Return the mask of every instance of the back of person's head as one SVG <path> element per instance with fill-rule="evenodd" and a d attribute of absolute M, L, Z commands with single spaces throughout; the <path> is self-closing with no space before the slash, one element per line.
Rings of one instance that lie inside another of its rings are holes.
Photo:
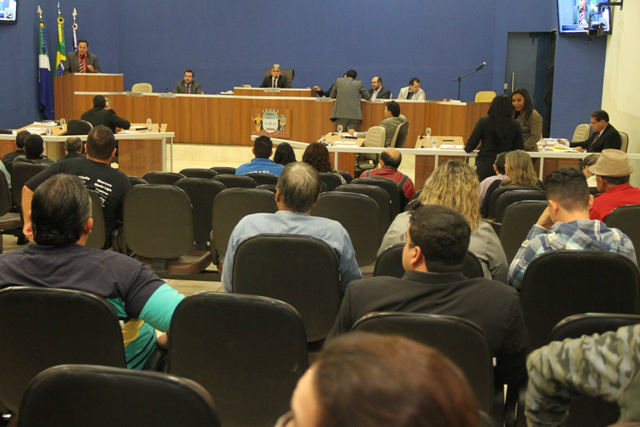
<path fill-rule="evenodd" d="M 326 145 L 320 142 L 313 142 L 308 145 L 303 154 L 302 159 L 303 162 L 308 164 L 315 168 L 319 172 L 331 172 L 332 170 L 329 153 Z"/>
<path fill-rule="evenodd" d="M 381 153 L 380 158 L 383 163 L 385 167 L 390 167 L 396 169 L 399 167 L 402 161 L 402 155 L 397 149 L 393 148 L 387 148 Z"/>
<path fill-rule="evenodd" d="M 414 86 L 415 83 L 421 83 L 419 78 L 415 77 L 413 77 L 412 79 L 411 77 L 409 84 L 410 86 Z"/>
<path fill-rule="evenodd" d="M 24 148 L 26 153 L 26 157 L 30 159 L 40 159 L 44 149 L 44 144 L 43 140 L 41 136 L 36 134 L 30 134 L 24 141 Z"/>
<path fill-rule="evenodd" d="M 48 179 L 37 188 L 32 198 L 31 216 L 35 242 L 40 245 L 46 245 L 61 246 L 76 243 L 82 236 L 87 219 L 91 216 L 91 204 L 89 195 L 82 180 L 76 176 L 64 174 L 57 174 Z"/>
<path fill-rule="evenodd" d="M 495 162 L 494 162 L 499 173 L 503 175 L 506 173 L 505 164 L 506 166 L 506 158 L 507 152 L 502 152 L 497 155 Z"/>
<path fill-rule="evenodd" d="M 349 78 L 349 77 L 355 79 L 357 78 L 357 72 L 355 70 L 351 69 L 345 73 L 345 76 Z"/>
<path fill-rule="evenodd" d="M 104 109 L 106 105 L 106 99 L 104 96 L 100 95 L 96 95 L 93 99 L 93 107 L 99 109 Z"/>
<path fill-rule="evenodd" d="M 353 332 L 340 336 L 326 345 L 309 373 L 313 395 L 317 401 L 316 421 L 308 425 L 315 427 L 430 427 L 479 426 L 477 400 L 460 369 L 437 350 L 400 336 Z M 295 413 L 297 419 L 309 414 Z"/>
<path fill-rule="evenodd" d="M 256 158 L 263 158 L 268 159 L 272 152 L 273 144 L 270 138 L 266 136 L 258 136 L 254 141 L 254 154 Z"/>
<path fill-rule="evenodd" d="M 594 110 L 596 111 L 592 112 L 590 116 L 594 118 L 597 121 L 603 121 L 603 120 L 608 123 L 609 121 L 609 116 L 607 112 L 603 110 Z"/>
<path fill-rule="evenodd" d="M 466 219 L 472 230 L 475 230 L 480 220 L 479 189 L 479 182 L 477 173 L 468 165 L 463 162 L 455 160 L 451 160 L 440 166 L 433 172 L 425 182 L 423 190 L 419 197 L 421 204 L 426 205 L 441 205 L 456 210 Z"/>
<path fill-rule="evenodd" d="M 108 160 L 111 156 L 116 146 L 116 141 L 113 133 L 110 129 L 103 125 L 98 125 L 89 132 L 86 145 L 87 153 L 89 157 L 99 160 Z"/>
<path fill-rule="evenodd" d="M 321 188 L 321 182 L 317 170 L 307 163 L 301 162 L 287 164 L 279 176 L 276 187 L 280 194 L 282 204 L 287 208 L 293 211 L 300 212 L 309 212 L 318 199 Z"/>
<path fill-rule="evenodd" d="M 82 146 L 82 142 L 80 138 L 78 137 L 69 137 L 65 142 L 65 146 L 67 153 L 77 153 L 81 151 Z"/>
<path fill-rule="evenodd" d="M 392 114 L 393 117 L 397 117 L 400 115 L 401 109 L 399 104 L 395 101 L 390 101 L 386 103 L 386 107 L 388 111 Z"/>
<path fill-rule="evenodd" d="M 562 168 L 551 172 L 544 181 L 547 199 L 555 201 L 564 209 L 571 212 L 589 210 L 590 193 L 586 179 L 582 171 L 574 168 Z"/>
<path fill-rule="evenodd" d="M 29 131 L 24 130 L 19 132 L 18 132 L 16 136 L 16 145 L 19 149 L 23 149 L 25 145 L 25 139 L 30 135 L 31 135 Z"/>
<path fill-rule="evenodd" d="M 426 205 L 412 211 L 408 233 L 411 245 L 420 247 L 428 272 L 442 273 L 462 270 L 470 240 L 471 228 L 463 216 L 451 208 L 437 205 Z"/>
<path fill-rule="evenodd" d="M 531 158 L 528 153 L 522 150 L 516 150 L 506 153 L 505 168 L 508 178 L 502 181 L 501 186 L 526 186 L 533 187 L 538 184 L 538 180 Z"/>
<path fill-rule="evenodd" d="M 584 170 L 584 168 L 594 165 L 597 161 L 599 155 L 598 153 L 594 153 L 587 156 L 580 160 L 579 168 L 580 170 Z"/>
<path fill-rule="evenodd" d="M 490 119 L 495 120 L 499 120 L 509 118 L 512 116 L 514 111 L 510 97 L 506 95 L 497 95 L 492 101 L 488 113 Z"/>
<path fill-rule="evenodd" d="M 273 159 L 274 163 L 277 163 L 285 166 L 290 163 L 297 161 L 295 156 L 295 152 L 289 143 L 284 142 L 279 144 L 276 148 Z"/>
<path fill-rule="evenodd" d="M 531 113 L 533 110 L 533 104 L 529 93 L 527 89 L 523 88 L 519 88 L 512 92 L 512 97 L 517 94 L 521 95 L 524 99 L 524 113 L 527 118 L 531 115 Z"/>

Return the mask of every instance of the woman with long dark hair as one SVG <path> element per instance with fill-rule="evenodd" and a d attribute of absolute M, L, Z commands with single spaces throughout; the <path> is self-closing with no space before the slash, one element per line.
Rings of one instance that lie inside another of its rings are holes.
<path fill-rule="evenodd" d="M 512 104 L 514 108 L 515 112 L 513 116 L 520 125 L 523 133 L 524 147 L 524 151 L 538 151 L 537 143 L 542 137 L 542 117 L 533 107 L 531 98 L 527 90 L 523 88 L 519 88 L 514 91 L 511 96 Z"/>

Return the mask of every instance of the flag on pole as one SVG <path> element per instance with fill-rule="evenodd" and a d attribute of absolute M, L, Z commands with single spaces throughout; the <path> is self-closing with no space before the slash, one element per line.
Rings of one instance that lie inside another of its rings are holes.
<path fill-rule="evenodd" d="M 58 1 L 58 16 L 57 20 L 58 24 L 58 40 L 56 58 L 56 75 L 61 77 L 64 73 L 64 69 L 66 65 L 66 50 L 64 32 L 64 19 L 61 15 L 60 8 L 60 4 Z"/>
<path fill-rule="evenodd" d="M 38 7 L 38 13 L 40 18 L 39 23 L 39 48 L 38 52 L 39 74 L 39 96 L 40 110 L 42 110 L 46 118 L 50 120 L 54 120 L 54 112 L 53 89 L 52 79 L 50 67 L 50 60 L 48 56 L 45 38 L 45 25 L 42 19 L 42 11 L 39 5 Z"/>

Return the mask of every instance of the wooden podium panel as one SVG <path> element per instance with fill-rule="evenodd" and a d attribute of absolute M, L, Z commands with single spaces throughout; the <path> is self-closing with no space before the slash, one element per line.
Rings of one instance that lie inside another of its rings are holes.
<path fill-rule="evenodd" d="M 279 88 L 279 90 L 268 90 L 271 88 L 242 87 L 234 87 L 234 95 L 239 96 L 266 96 L 289 97 L 315 97 L 315 91 L 311 88 Z"/>
<path fill-rule="evenodd" d="M 54 109 L 55 119 L 65 118 L 67 121 L 73 119 L 79 119 L 82 113 L 92 107 L 92 102 L 89 104 L 89 108 L 82 109 L 77 103 L 73 93 L 80 91 L 89 92 L 123 92 L 123 74 L 79 73 L 72 73 L 54 78 Z"/>

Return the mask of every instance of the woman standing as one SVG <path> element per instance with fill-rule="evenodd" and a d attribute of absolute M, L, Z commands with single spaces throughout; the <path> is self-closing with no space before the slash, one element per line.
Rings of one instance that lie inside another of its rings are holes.
<path fill-rule="evenodd" d="M 527 90 L 523 88 L 519 88 L 513 92 L 511 98 L 513 107 L 515 110 L 514 117 L 518 122 L 522 129 L 525 151 L 538 151 L 537 143 L 542 137 L 542 117 L 533 107 L 530 95 Z"/>

